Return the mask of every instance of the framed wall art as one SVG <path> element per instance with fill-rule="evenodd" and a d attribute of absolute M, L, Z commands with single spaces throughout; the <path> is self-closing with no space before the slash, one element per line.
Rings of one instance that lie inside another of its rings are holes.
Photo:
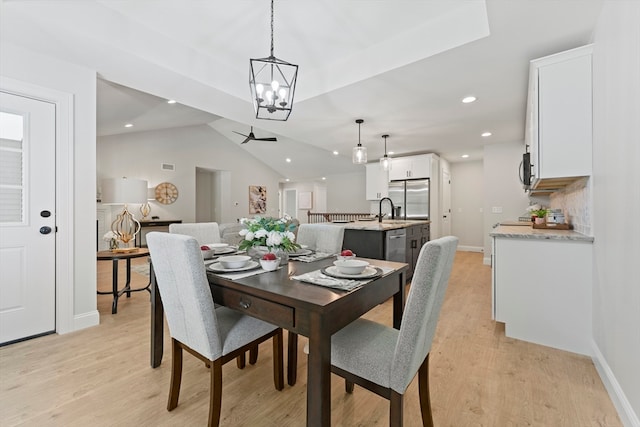
<path fill-rule="evenodd" d="M 249 214 L 266 214 L 267 191 L 265 186 L 249 186 Z"/>

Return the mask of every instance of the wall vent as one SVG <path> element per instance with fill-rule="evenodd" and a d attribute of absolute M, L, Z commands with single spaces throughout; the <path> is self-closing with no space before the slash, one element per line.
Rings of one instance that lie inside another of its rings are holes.
<path fill-rule="evenodd" d="M 161 169 L 167 171 L 174 171 L 175 169 L 175 164 L 162 163 L 161 165 Z"/>

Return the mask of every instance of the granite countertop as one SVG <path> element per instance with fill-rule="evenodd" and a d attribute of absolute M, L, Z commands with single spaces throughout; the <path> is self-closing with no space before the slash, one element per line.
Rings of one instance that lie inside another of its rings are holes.
<path fill-rule="evenodd" d="M 375 221 L 356 221 L 344 224 L 346 229 L 358 230 L 383 231 L 405 228 L 415 225 L 424 224 L 430 224 L 431 220 L 384 220 L 381 222 Z"/>
<path fill-rule="evenodd" d="M 570 230 L 536 229 L 530 226 L 512 225 L 500 225 L 488 234 L 492 237 L 517 238 L 530 239 L 567 240 L 593 242 L 595 238 L 592 236 L 588 236 L 578 232 Z"/>

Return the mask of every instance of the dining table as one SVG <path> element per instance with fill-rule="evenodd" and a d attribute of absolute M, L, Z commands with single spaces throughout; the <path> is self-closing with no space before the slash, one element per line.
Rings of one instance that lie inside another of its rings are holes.
<path fill-rule="evenodd" d="M 299 280 L 302 276 L 326 270 L 336 260 L 335 256 L 308 262 L 301 262 L 291 258 L 288 264 L 275 271 L 237 277 L 213 272 L 207 269 L 207 275 L 214 302 L 289 330 L 287 372 L 289 385 L 295 385 L 297 373 L 298 334 L 308 337 L 309 351 L 307 363 L 307 426 L 331 426 L 331 335 L 388 299 L 393 298 L 393 327 L 399 329 L 406 296 L 406 280 L 407 264 L 374 259 L 366 259 L 372 267 L 377 267 L 381 273 L 354 289 L 346 291 L 318 285 Z M 152 264 L 150 273 L 151 285 L 151 367 L 158 367 L 162 361 L 164 316 L 161 295 L 157 288 Z"/>

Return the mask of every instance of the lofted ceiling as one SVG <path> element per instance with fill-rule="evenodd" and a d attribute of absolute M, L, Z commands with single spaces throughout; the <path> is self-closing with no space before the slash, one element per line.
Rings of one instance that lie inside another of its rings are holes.
<path fill-rule="evenodd" d="M 248 79 L 249 59 L 269 56 L 269 0 L 38 0 L 1 2 L 1 40 L 95 69 L 100 77 L 98 84 L 98 134 L 103 135 L 205 123 L 236 144 L 245 139 L 232 131 L 247 133 L 252 124 L 257 137 L 277 136 L 278 143 L 245 143 L 241 147 L 293 180 L 313 180 L 330 174 L 353 172 L 363 166 L 351 165 L 351 151 L 358 138 L 357 118 L 363 118 L 361 143 L 369 149 L 369 161 L 375 161 L 384 154 L 382 134 L 389 134 L 388 149 L 398 155 L 435 152 L 452 162 L 481 159 L 485 144 L 523 140 L 529 60 L 589 43 L 603 0 L 385 0 L 275 0 L 275 56 L 300 66 L 293 112 L 287 122 L 256 120 L 249 97 Z M 466 105 L 460 100 L 470 94 L 478 100 Z M 485 130 L 493 133 L 489 138 L 480 136 Z M 177 104 L 166 104 L 166 99 L 177 99 Z M 135 123 L 133 128 L 123 128 L 126 122 Z"/>

